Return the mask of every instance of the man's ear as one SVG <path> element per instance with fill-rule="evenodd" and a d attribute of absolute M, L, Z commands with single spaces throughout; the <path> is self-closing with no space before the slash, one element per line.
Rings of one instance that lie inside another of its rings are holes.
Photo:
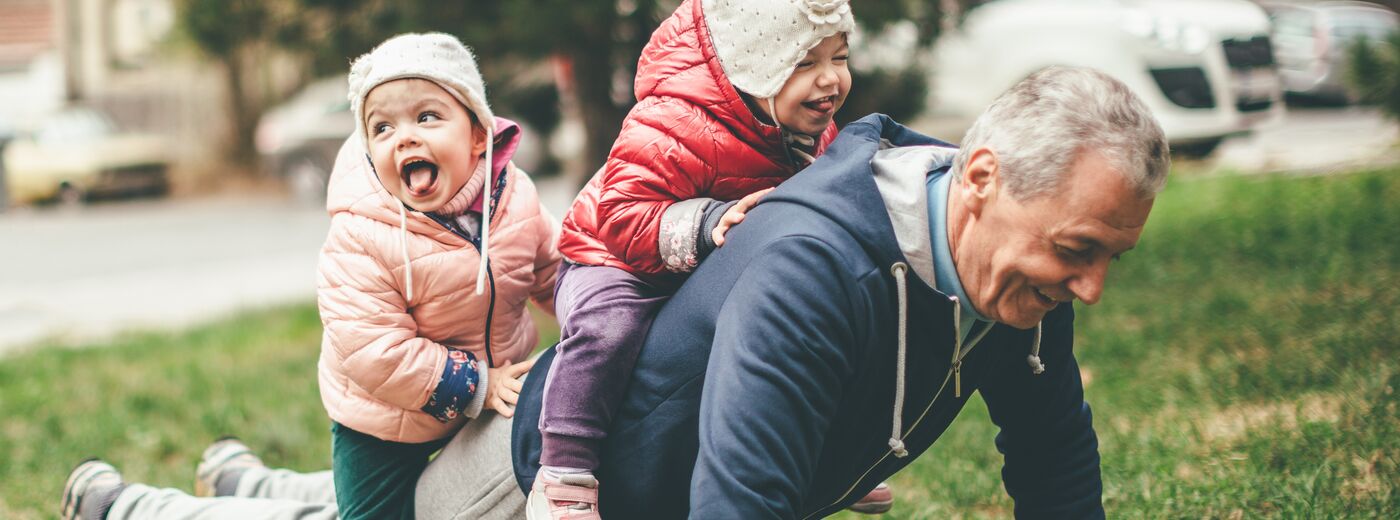
<path fill-rule="evenodd" d="M 963 178 L 957 180 L 961 185 L 961 194 L 964 203 L 970 212 L 977 215 L 996 196 L 996 192 L 999 185 L 999 161 L 994 151 L 988 147 L 982 146 L 972 151 L 963 170 Z"/>

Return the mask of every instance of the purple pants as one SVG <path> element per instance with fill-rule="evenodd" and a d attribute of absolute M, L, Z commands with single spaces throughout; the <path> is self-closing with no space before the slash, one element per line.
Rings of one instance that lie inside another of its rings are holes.
<path fill-rule="evenodd" d="M 599 449 L 633 372 L 637 356 L 656 312 L 672 292 L 621 269 L 604 266 L 590 266 L 562 262 L 559 270 L 555 296 L 556 314 L 561 324 L 561 339 L 545 385 L 539 428 L 542 435 L 541 465 L 593 470 L 597 468 Z"/>

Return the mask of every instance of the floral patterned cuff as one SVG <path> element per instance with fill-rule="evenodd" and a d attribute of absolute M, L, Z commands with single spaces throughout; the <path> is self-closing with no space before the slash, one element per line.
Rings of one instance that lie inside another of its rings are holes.
<path fill-rule="evenodd" d="M 479 365 L 474 355 L 468 352 L 448 348 L 448 358 L 439 381 L 428 401 L 421 409 L 441 422 L 446 423 L 458 418 L 467 407 L 472 404 L 477 393 L 480 376 Z"/>
<path fill-rule="evenodd" d="M 658 249 L 664 265 L 669 272 L 686 273 L 693 271 L 698 264 L 700 259 L 697 253 L 697 241 L 705 209 L 715 200 L 707 198 L 696 198 L 676 202 L 663 211 L 660 226 Z"/>

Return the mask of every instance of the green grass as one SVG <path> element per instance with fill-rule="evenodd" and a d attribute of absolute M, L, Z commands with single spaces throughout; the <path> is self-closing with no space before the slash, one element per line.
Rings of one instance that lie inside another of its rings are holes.
<path fill-rule="evenodd" d="M 1077 349 L 1100 436 L 1108 511 L 1112 517 L 1181 518 L 1394 518 L 1400 516 L 1400 321 L 1400 169 L 1321 177 L 1266 176 L 1182 178 L 1161 195 L 1140 245 L 1115 267 L 1102 305 L 1079 309 Z M 323 469 L 328 459 L 328 427 L 316 392 L 314 364 L 319 348 L 319 322 L 311 305 L 250 314 L 188 332 L 126 336 L 100 348 L 40 349 L 0 362 L 0 518 L 50 518 L 66 472 L 78 460 L 93 453 L 112 460 L 134 480 L 189 489 L 195 459 L 206 442 L 223 433 L 238 433 L 272 463 L 304 470 Z M 995 432 L 980 402 L 974 402 L 930 452 L 892 480 L 898 501 L 890 518 L 1008 517 L 1012 508 L 999 479 L 1000 459 L 991 442 Z"/>
<path fill-rule="evenodd" d="M 64 478 L 76 463 L 89 456 L 100 456 L 114 463 L 129 480 L 192 491 L 193 469 L 204 446 L 221 435 L 236 434 L 257 449 L 259 455 L 271 463 L 303 471 L 329 468 L 329 422 L 320 401 L 315 368 L 320 349 L 321 327 L 314 303 L 242 314 L 229 320 L 184 332 L 125 335 L 107 344 L 38 348 L 21 355 L 0 359 L 0 496 L 0 519 L 16 520 L 54 517 Z M 551 324 L 541 328 L 541 344 L 552 344 L 558 337 Z M 536 312 L 538 323 L 550 319 Z"/>

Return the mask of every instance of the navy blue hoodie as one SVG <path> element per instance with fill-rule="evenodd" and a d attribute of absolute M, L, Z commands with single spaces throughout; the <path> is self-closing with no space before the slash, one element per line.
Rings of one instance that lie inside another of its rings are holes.
<path fill-rule="evenodd" d="M 601 456 L 600 505 L 604 518 L 700 518 L 735 519 L 823 517 L 841 510 L 917 458 L 946 430 L 973 391 L 979 391 L 999 429 L 994 445 L 1005 456 L 1002 477 L 1020 518 L 1094 518 L 1103 516 L 1097 441 L 1073 353 L 1073 308 L 1063 304 L 1046 316 L 1039 331 L 996 325 L 969 335 L 967 345 L 955 340 L 956 302 L 932 288 L 924 174 L 947 167 L 948 153 L 900 153 L 906 148 L 947 151 L 948 145 L 909 130 L 877 113 L 848 125 L 819 160 L 766 196 L 727 237 L 725 246 L 710 255 L 656 317 Z M 522 488 L 528 490 L 538 468 L 540 399 L 553 351 L 540 358 L 527 380 L 517 410 L 512 451 Z M 1027 360 L 1037 342 L 1043 373 L 1032 371 Z M 901 409 L 898 435 L 892 435 L 895 409 Z"/>

